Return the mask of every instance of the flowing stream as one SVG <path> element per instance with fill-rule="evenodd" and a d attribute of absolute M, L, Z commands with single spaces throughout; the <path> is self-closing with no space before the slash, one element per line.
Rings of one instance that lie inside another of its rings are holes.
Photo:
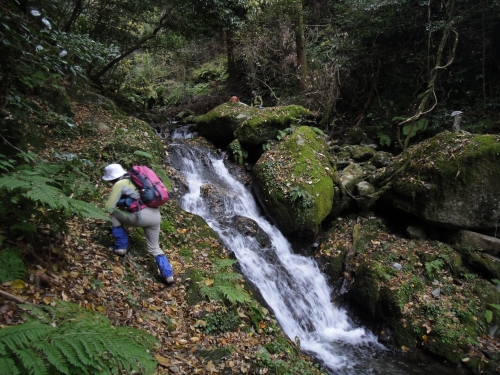
<path fill-rule="evenodd" d="M 271 309 L 283 330 L 292 341 L 300 341 L 301 349 L 317 359 L 330 374 L 342 375 L 361 374 L 404 374 L 419 375 L 439 372 L 443 374 L 448 371 L 424 369 L 412 363 L 407 363 L 403 357 L 384 347 L 370 331 L 362 327 L 356 327 L 349 318 L 345 310 L 332 304 L 332 292 L 314 259 L 293 253 L 290 244 L 282 234 L 262 213 L 249 189 L 232 176 L 224 164 L 222 156 L 212 154 L 207 150 L 200 150 L 179 139 L 186 136 L 174 134 L 173 139 L 169 146 L 170 159 L 172 163 L 185 177 L 189 185 L 189 192 L 182 197 L 182 206 L 186 211 L 202 216 L 217 233 L 228 249 L 234 252 L 246 277 L 257 287 Z M 256 223 L 269 237 L 271 245 L 264 248 L 258 244 L 255 238 L 247 236 L 230 225 L 233 217 L 244 217 Z M 223 192 L 223 208 L 216 210 L 203 198 L 201 186 L 209 186 Z"/>

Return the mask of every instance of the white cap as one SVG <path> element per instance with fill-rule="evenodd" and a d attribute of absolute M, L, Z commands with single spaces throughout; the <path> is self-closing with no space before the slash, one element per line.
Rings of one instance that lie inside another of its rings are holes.
<path fill-rule="evenodd" d="M 111 181 L 123 176 L 123 175 L 127 173 L 120 164 L 110 164 L 104 168 L 105 172 L 104 176 L 101 178 L 105 181 Z"/>

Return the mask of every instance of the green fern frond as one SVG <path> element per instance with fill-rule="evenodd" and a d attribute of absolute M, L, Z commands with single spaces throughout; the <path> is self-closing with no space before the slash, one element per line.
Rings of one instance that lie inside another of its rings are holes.
<path fill-rule="evenodd" d="M 150 160 L 153 158 L 153 155 L 147 152 L 142 151 L 140 150 L 136 150 L 135 152 L 134 150 L 134 155 L 139 156 L 145 157 Z"/>
<path fill-rule="evenodd" d="M 8 357 L 0 357 L 0 375 L 20 375 L 20 373 L 16 366 L 16 365 L 13 359 Z"/>
<path fill-rule="evenodd" d="M 74 213 L 81 217 L 86 218 L 92 218 L 102 220 L 109 220 L 108 215 L 101 209 L 97 207 L 93 204 L 79 200 L 73 199 L 68 198 L 68 202 L 69 210 Z"/>
<path fill-rule="evenodd" d="M 3 188 L 11 192 L 17 189 L 29 189 L 32 187 L 30 182 L 18 179 L 14 177 L 8 176 L 3 176 L 5 177 L 0 177 L 0 189 Z"/>
<path fill-rule="evenodd" d="M 48 372 L 43 360 L 39 357 L 35 351 L 31 350 L 23 350 L 17 350 L 13 352 L 21 359 L 21 363 L 30 375 L 48 375 Z"/>
<path fill-rule="evenodd" d="M 130 327 L 113 327 L 108 319 L 100 314 L 80 307 L 71 303 L 59 301 L 53 306 L 48 306 L 42 310 L 33 307 L 26 310 L 34 316 L 47 323 L 47 318 L 51 318 L 49 324 L 43 324 L 37 320 L 20 325 L 0 330 L 0 360 L 15 366 L 17 370 L 10 373 L 27 373 L 35 375 L 53 374 L 57 373 L 71 375 L 79 374 L 94 375 L 122 374 L 134 372 L 144 374 L 153 374 L 156 369 L 157 363 L 150 350 L 157 344 L 157 339 L 146 333 Z"/>
<path fill-rule="evenodd" d="M 17 279 L 23 279 L 26 273 L 26 268 L 23 261 L 20 256 L 20 250 L 16 248 L 8 248 L 0 251 L 0 282 L 10 281 Z"/>
<path fill-rule="evenodd" d="M 214 263 L 213 267 L 215 272 L 220 272 L 227 269 L 232 267 L 234 264 L 238 262 L 237 260 L 229 259 L 230 258 L 227 258 L 223 259 L 219 259 L 216 261 Z"/>
<path fill-rule="evenodd" d="M 58 210 L 62 209 L 67 210 L 68 208 L 68 200 L 62 193 L 59 189 L 53 187 L 48 185 L 38 185 L 31 189 L 26 192 L 26 197 L 34 201 L 39 202 L 53 209 Z"/>
<path fill-rule="evenodd" d="M 13 230 L 18 230 L 24 233 L 36 233 L 37 227 L 33 223 L 27 222 L 18 222 L 9 227 Z"/>
<path fill-rule="evenodd" d="M 7 159 L 9 160 L 0 160 L 0 170 L 6 171 L 6 172 L 12 169 L 14 169 L 14 165 L 12 163 L 15 161 L 11 159 Z M 1 156 L 3 157 L 3 155 L 0 155 Z"/>
<path fill-rule="evenodd" d="M 220 286 L 219 288 L 222 293 L 227 300 L 232 303 L 238 303 L 236 302 L 243 303 L 250 302 L 251 300 L 250 296 L 248 294 L 241 286 L 237 285 L 232 285 L 230 286 Z"/>
<path fill-rule="evenodd" d="M 4 344 L 9 349 L 13 351 L 28 346 L 31 342 L 39 340 L 47 335 L 49 331 L 54 329 L 49 325 L 43 325 L 36 321 L 32 321 L 21 325 L 0 329 L 0 343 Z"/>
<path fill-rule="evenodd" d="M 70 372 L 67 361 L 59 349 L 55 346 L 48 343 L 44 341 L 33 342 L 33 348 L 38 350 L 42 352 L 46 357 L 49 363 L 58 371 L 63 374 L 70 375 Z"/>
<path fill-rule="evenodd" d="M 48 324 L 51 323 L 51 318 L 47 312 L 42 308 L 39 307 L 35 305 L 21 304 L 20 306 L 22 307 L 30 313 L 35 319 L 44 324 Z"/>

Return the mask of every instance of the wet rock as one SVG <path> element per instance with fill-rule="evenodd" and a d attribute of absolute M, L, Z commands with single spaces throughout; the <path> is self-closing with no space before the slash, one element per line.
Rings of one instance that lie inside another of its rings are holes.
<path fill-rule="evenodd" d="M 375 189 L 373 185 L 368 182 L 364 181 L 362 181 L 356 185 L 357 191 L 359 195 L 364 196 L 372 194 L 375 192 Z"/>
<path fill-rule="evenodd" d="M 380 168 L 385 167 L 390 164 L 391 161 L 393 157 L 393 155 L 387 152 L 381 151 L 377 151 L 373 156 L 370 160 L 370 161 L 375 167 Z"/>
<path fill-rule="evenodd" d="M 438 286 L 438 288 L 434 289 L 431 293 L 434 298 L 439 299 L 441 294 L 441 290 Z"/>
<path fill-rule="evenodd" d="M 363 161 L 372 158 L 375 152 L 373 148 L 362 146 L 357 145 L 353 145 L 352 147 L 351 145 L 351 157 L 356 161 Z"/>
<path fill-rule="evenodd" d="M 188 183 L 184 175 L 180 173 L 177 169 L 171 167 L 167 167 L 167 174 L 171 182 L 171 187 L 169 190 L 169 194 L 170 198 L 179 198 L 188 192 L 189 188 Z"/>
<path fill-rule="evenodd" d="M 403 269 L 401 268 L 403 268 L 401 264 L 394 262 L 392 265 L 393 268 L 399 271 Z"/>
<path fill-rule="evenodd" d="M 188 109 L 181 111 L 176 115 L 175 114 L 175 119 L 178 121 L 186 118 L 190 116 L 195 116 L 196 114 L 192 111 Z"/>
<path fill-rule="evenodd" d="M 235 229 L 239 232 L 249 237 L 253 237 L 257 242 L 261 248 L 268 248 L 272 246 L 271 241 L 269 237 L 255 221 L 249 218 L 241 216 L 235 216 L 228 220 Z"/>
<path fill-rule="evenodd" d="M 411 225 L 407 227 L 406 232 L 408 236 L 410 239 L 425 240 L 427 239 L 427 234 L 425 230 L 425 229 L 420 226 L 416 225 Z"/>
<path fill-rule="evenodd" d="M 460 230 L 457 235 L 456 242 L 457 245 L 463 248 L 470 248 L 477 251 L 482 251 L 491 255 L 498 256 L 500 255 L 500 239 L 494 237 L 488 236 L 478 233 L 466 230 Z"/>
<path fill-rule="evenodd" d="M 339 173 L 339 178 L 341 183 L 347 190 L 352 192 L 357 184 L 362 181 L 364 174 L 363 168 L 358 164 L 351 164 Z"/>

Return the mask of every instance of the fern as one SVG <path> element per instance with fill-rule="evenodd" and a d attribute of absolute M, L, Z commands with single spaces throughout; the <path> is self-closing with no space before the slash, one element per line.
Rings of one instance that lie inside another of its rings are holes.
<path fill-rule="evenodd" d="M 153 157 L 153 155 L 147 152 L 139 150 L 135 150 L 137 151 L 134 151 L 134 155 L 142 157 L 144 157 L 148 160 L 151 160 Z"/>
<path fill-rule="evenodd" d="M 26 273 L 26 269 L 23 261 L 20 256 L 20 250 L 16 248 L 8 248 L 0 251 L 0 282 L 4 283 L 2 282 L 18 279 L 23 279 Z"/>
<path fill-rule="evenodd" d="M 130 327 L 113 327 L 106 317 L 68 302 L 59 301 L 53 306 L 47 306 L 42 309 L 34 306 L 24 306 L 29 312 L 33 320 L 24 324 L 0 330 L 0 364 L 5 364 L 0 369 L 0 374 L 5 367 L 9 369 L 9 374 L 34 374 L 38 375 L 53 374 L 127 374 L 133 371 L 143 374 L 151 374 L 155 372 L 156 362 L 150 351 L 157 344 L 157 340 L 151 335 Z"/>
<path fill-rule="evenodd" d="M 240 274 L 233 272 L 231 266 L 238 261 L 228 259 L 220 259 L 213 264 L 212 271 L 208 277 L 200 282 L 200 294 L 210 300 L 219 300 L 224 302 L 228 302 L 232 304 L 237 303 L 243 303 L 250 302 L 251 300 L 250 296 L 240 284 L 242 279 Z"/>
<path fill-rule="evenodd" d="M 22 232 L 29 235 L 36 231 L 36 227 L 33 223 L 45 223 L 65 231 L 67 218 L 75 215 L 85 218 L 94 218 L 104 220 L 108 219 L 106 213 L 95 205 L 77 198 L 81 197 L 88 198 L 96 189 L 89 183 L 85 181 L 89 179 L 75 164 L 83 161 L 73 160 L 63 161 L 59 164 L 52 164 L 41 161 L 37 165 L 26 164 L 16 165 L 14 170 L 0 175 L 0 193 L 5 197 L 0 208 L 0 220 L 11 223 L 10 230 Z M 28 154 L 22 154 L 18 158 L 32 162 L 32 156 Z"/>
<path fill-rule="evenodd" d="M 444 264 L 443 260 L 439 259 L 435 259 L 435 260 L 428 262 L 425 263 L 425 267 L 428 275 L 430 277 L 434 277 L 438 271 L 440 271 Z"/>

